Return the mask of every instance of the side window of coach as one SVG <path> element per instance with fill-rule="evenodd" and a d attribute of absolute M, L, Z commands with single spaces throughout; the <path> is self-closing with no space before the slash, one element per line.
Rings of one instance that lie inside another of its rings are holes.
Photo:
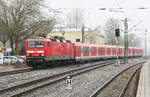
<path fill-rule="evenodd" d="M 78 55 L 78 48 L 76 48 L 76 52 Z"/>

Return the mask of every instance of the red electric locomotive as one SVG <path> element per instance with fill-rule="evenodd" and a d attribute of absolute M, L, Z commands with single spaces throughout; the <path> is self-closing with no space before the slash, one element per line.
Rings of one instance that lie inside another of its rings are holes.
<path fill-rule="evenodd" d="M 26 49 L 27 65 L 28 65 L 35 68 L 39 67 L 41 65 L 46 65 L 51 64 L 51 63 L 56 61 L 57 59 L 57 62 L 67 61 L 70 60 L 74 60 L 74 45 L 70 42 L 66 42 L 55 39 L 29 39 L 27 40 L 26 41 Z"/>

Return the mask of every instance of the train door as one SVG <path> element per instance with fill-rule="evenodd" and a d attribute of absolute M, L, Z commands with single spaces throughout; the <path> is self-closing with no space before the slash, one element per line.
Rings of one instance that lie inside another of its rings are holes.
<path fill-rule="evenodd" d="M 116 54 L 116 48 L 112 48 L 112 56 L 115 56 Z"/>
<path fill-rule="evenodd" d="M 94 56 L 94 47 L 91 47 L 91 56 Z"/>
<path fill-rule="evenodd" d="M 111 48 L 107 48 L 107 55 L 110 56 L 111 56 Z"/>
<path fill-rule="evenodd" d="M 79 46 L 75 46 L 75 56 L 76 58 L 80 58 L 81 56 L 81 47 Z"/>
<path fill-rule="evenodd" d="M 83 56 L 85 57 L 89 56 L 89 48 L 85 46 L 84 48 L 83 46 Z"/>
<path fill-rule="evenodd" d="M 100 58 L 101 54 L 101 49 L 102 48 L 98 47 L 98 55 Z"/>
<path fill-rule="evenodd" d="M 106 53 L 105 47 L 102 47 L 102 56 L 105 57 Z"/>

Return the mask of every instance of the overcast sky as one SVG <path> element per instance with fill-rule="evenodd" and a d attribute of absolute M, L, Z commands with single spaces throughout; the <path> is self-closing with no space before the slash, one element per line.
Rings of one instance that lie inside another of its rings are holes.
<path fill-rule="evenodd" d="M 97 10 L 100 8 L 108 8 L 106 9 L 113 8 L 117 8 L 122 7 L 129 20 L 133 20 L 129 22 L 128 21 L 129 27 L 129 29 L 134 25 L 138 23 L 139 21 L 143 21 L 135 28 L 140 30 L 135 33 L 138 33 L 140 35 L 139 33 L 141 33 L 145 31 L 145 29 L 148 29 L 150 33 L 150 7 L 149 9 L 150 4 L 150 0 L 46 0 L 46 4 L 50 7 L 55 9 L 60 8 L 66 8 L 65 12 L 70 9 L 75 8 L 83 8 L 86 12 L 86 17 L 85 15 L 86 20 L 85 25 L 93 28 L 99 26 L 99 25 L 103 26 L 103 25 L 109 17 L 113 17 L 117 18 L 121 20 L 125 18 L 126 17 L 123 13 L 115 12 L 109 12 L 108 10 L 104 11 Z M 142 10 L 137 8 L 141 8 L 139 7 L 146 7 L 147 9 Z M 149 33 L 147 36 L 150 38 L 150 37 Z M 145 37 L 141 36 L 139 36 L 143 38 Z M 149 43 L 150 41 L 150 39 L 149 39 Z"/>
<path fill-rule="evenodd" d="M 99 26 L 97 25 L 102 25 L 107 18 L 110 17 L 116 17 L 122 19 L 126 16 L 122 13 L 110 12 L 106 10 L 107 11 L 101 11 L 97 9 L 101 8 L 117 8 L 121 7 L 124 8 L 124 11 L 127 16 L 130 20 L 134 20 L 130 23 L 132 24 L 136 24 L 136 23 L 141 20 L 143 21 L 139 24 L 142 25 L 144 26 L 142 27 L 148 28 L 150 24 L 150 9 L 141 10 L 137 8 L 144 7 L 148 8 L 150 5 L 150 1 L 148 0 L 46 0 L 46 4 L 50 7 L 55 9 L 60 8 L 66 8 L 67 11 L 67 9 L 76 8 L 81 8 L 85 9 L 85 10 L 88 14 L 86 15 L 86 19 L 89 19 L 85 22 L 89 23 L 87 25 L 94 27 Z"/>

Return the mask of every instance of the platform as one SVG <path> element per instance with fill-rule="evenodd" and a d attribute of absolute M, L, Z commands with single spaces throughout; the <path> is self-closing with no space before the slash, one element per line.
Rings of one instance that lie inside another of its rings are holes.
<path fill-rule="evenodd" d="M 147 61 L 143 66 L 141 70 L 141 74 L 140 75 L 138 89 L 136 97 L 150 97 L 150 61 Z"/>

